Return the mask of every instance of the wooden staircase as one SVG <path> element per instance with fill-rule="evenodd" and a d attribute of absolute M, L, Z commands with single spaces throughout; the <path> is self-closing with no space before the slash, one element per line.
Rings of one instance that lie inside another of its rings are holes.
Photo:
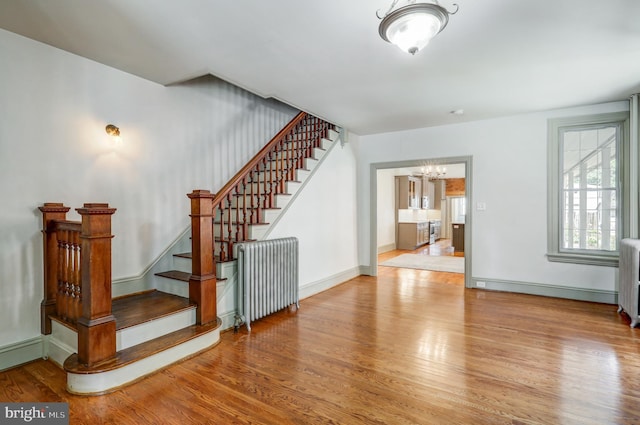
<path fill-rule="evenodd" d="M 115 211 L 106 204 L 87 204 L 77 210 L 82 216 L 82 223 L 66 221 L 67 206 L 50 203 L 40 208 L 43 214 L 45 294 L 41 307 L 42 330 L 46 356 L 66 370 L 68 391 L 78 394 L 102 394 L 133 382 L 165 366 L 212 347 L 219 342 L 221 330 L 233 326 L 227 319 L 235 314 L 235 276 L 234 245 L 239 242 L 265 238 L 312 173 L 320 159 L 338 136 L 332 125 L 301 112 L 235 176 L 215 195 L 199 189 L 190 194 L 192 210 L 191 252 L 171 253 L 172 270 L 157 273 L 153 289 L 111 299 L 111 240 L 110 220 Z M 225 312 L 226 324 L 218 316 L 218 305 Z"/>
<path fill-rule="evenodd" d="M 232 272 L 225 274 L 220 266 L 215 267 L 217 282 L 233 279 L 235 269 L 235 256 L 233 248 L 237 243 L 265 239 L 273 225 L 277 222 L 320 162 L 323 157 L 339 136 L 333 125 L 302 112 L 298 115 L 215 195 L 212 201 L 213 213 L 212 233 L 214 240 L 213 252 L 216 264 L 234 263 L 226 268 Z M 193 273 L 191 262 L 192 252 L 180 252 L 173 255 L 176 268 L 155 274 L 161 278 L 181 282 L 188 282 Z M 172 293 L 179 294 L 179 286 L 174 286 L 176 290 L 166 289 Z M 172 285 L 165 281 L 165 285 Z"/>

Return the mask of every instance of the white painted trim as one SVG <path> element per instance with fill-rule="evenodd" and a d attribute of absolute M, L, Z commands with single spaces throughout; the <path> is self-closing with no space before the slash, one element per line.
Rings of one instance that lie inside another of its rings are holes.
<path fill-rule="evenodd" d="M 220 341 L 220 326 L 216 330 L 209 332 L 184 343 L 112 371 L 91 374 L 67 373 L 67 389 L 70 393 L 87 395 L 104 393 L 140 379 L 178 361 L 212 347 Z"/>
<path fill-rule="evenodd" d="M 360 267 L 355 267 L 336 274 L 335 274 L 324 279 L 306 284 L 299 288 L 300 300 L 322 292 L 347 281 L 362 274 Z"/>
<path fill-rule="evenodd" d="M 378 254 L 380 254 L 388 252 L 396 249 L 396 247 L 395 243 L 391 243 L 386 245 L 380 246 L 378 246 L 377 251 Z"/>
<path fill-rule="evenodd" d="M 222 331 L 230 329 L 234 327 L 235 323 L 235 319 L 237 312 L 238 311 L 234 309 L 234 310 L 229 311 L 222 313 L 223 314 L 218 313 L 218 317 L 221 321 L 222 322 L 221 329 Z"/>
<path fill-rule="evenodd" d="M 1 347 L 0 348 L 0 371 L 8 369 L 43 357 L 43 345 L 42 336 L 38 336 L 36 337 Z"/>
<path fill-rule="evenodd" d="M 77 348 L 72 347 L 48 335 L 45 340 L 46 340 L 46 358 L 47 358 L 57 365 L 62 368 L 65 360 L 73 354 L 77 352 Z"/>
<path fill-rule="evenodd" d="M 440 165 L 457 164 L 461 163 L 465 165 L 465 197 L 467 201 L 467 205 L 472 205 L 473 195 L 473 156 L 461 156 L 459 157 L 450 157 L 417 159 L 379 163 L 373 163 L 369 164 L 369 182 L 370 186 L 369 203 L 370 220 L 369 225 L 369 234 L 370 238 L 369 243 L 369 265 L 366 274 L 372 276 L 377 276 L 378 261 L 377 254 L 378 247 L 377 234 L 378 219 L 377 217 L 378 177 L 377 172 L 382 169 L 397 168 L 403 168 L 419 166 L 427 162 Z M 474 286 L 471 278 L 472 268 L 472 245 L 471 236 L 473 232 L 473 220 L 474 212 L 472 208 L 468 208 L 468 213 L 465 219 L 465 232 L 464 236 L 465 256 L 465 287 L 470 288 Z"/>

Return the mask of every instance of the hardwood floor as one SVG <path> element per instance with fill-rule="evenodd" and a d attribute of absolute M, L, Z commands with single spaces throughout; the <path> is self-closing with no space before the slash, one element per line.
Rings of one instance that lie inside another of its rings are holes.
<path fill-rule="evenodd" d="M 617 306 L 464 288 L 460 274 L 381 267 L 378 278 L 362 276 L 302 301 L 300 310 L 283 311 L 252 323 L 251 335 L 244 328 L 237 334 L 226 332 L 217 347 L 170 367 L 131 386 L 100 397 L 81 397 L 66 393 L 64 372 L 46 361 L 38 361 L 0 373 L 0 401 L 34 401 L 69 402 L 72 424 L 520 424 L 640 424 L 640 329 L 630 329 L 628 320 L 615 312 Z"/>
<path fill-rule="evenodd" d="M 451 244 L 451 239 L 441 239 L 432 244 L 424 245 L 414 250 L 393 250 L 378 255 L 378 263 L 385 261 L 400 255 L 409 253 L 414 254 L 438 256 L 449 256 L 464 257 L 464 252 L 455 251 Z"/>

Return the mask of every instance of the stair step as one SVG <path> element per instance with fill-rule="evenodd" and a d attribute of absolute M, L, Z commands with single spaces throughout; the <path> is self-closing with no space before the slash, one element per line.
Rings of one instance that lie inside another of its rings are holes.
<path fill-rule="evenodd" d="M 73 354 L 65 360 L 63 367 L 67 374 L 67 388 L 69 392 L 76 394 L 90 394 L 95 395 L 107 393 L 157 371 L 187 357 L 191 356 L 215 346 L 220 340 L 220 330 L 222 322 L 219 318 L 216 322 L 203 325 L 194 325 L 181 329 L 117 352 L 115 357 L 89 366 L 82 365 L 78 360 L 78 354 Z"/>
<path fill-rule="evenodd" d="M 214 330 L 221 324 L 217 322 L 204 325 L 193 325 L 137 345 L 117 352 L 115 358 L 104 361 L 88 367 L 79 363 L 77 357 L 77 353 L 71 356 L 64 362 L 64 368 L 67 372 L 78 373 L 100 373 L 110 371 L 131 363 L 141 358 L 145 358 L 171 347 L 176 346 L 200 335 Z"/>
<path fill-rule="evenodd" d="M 185 298 L 162 292 L 154 290 L 141 293 L 115 298 L 112 303 L 112 313 L 116 320 L 116 330 L 122 329 L 164 317 L 175 313 L 179 311 L 195 308 L 196 305 Z"/>
<path fill-rule="evenodd" d="M 191 273 L 177 270 L 168 270 L 170 271 L 161 272 L 154 274 L 157 276 L 163 277 L 188 283 L 191 277 Z M 217 281 L 222 281 L 226 280 L 226 278 L 215 277 Z M 192 253 L 187 253 L 190 254 Z"/>
<path fill-rule="evenodd" d="M 164 277 L 185 282 L 189 282 L 191 275 L 191 273 L 175 270 L 171 270 L 169 271 L 161 272 L 154 274 L 157 276 Z"/>

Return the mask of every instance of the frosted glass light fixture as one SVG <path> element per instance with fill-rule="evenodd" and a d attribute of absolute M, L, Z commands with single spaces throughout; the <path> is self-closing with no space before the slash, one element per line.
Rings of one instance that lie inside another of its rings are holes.
<path fill-rule="evenodd" d="M 456 11 L 449 12 L 435 1 L 435 3 L 417 2 L 413 0 L 407 1 L 407 5 L 394 9 L 399 1 L 394 0 L 387 12 L 382 17 L 377 11 L 377 16 L 382 20 L 379 26 L 379 35 L 385 40 L 397 46 L 402 50 L 413 55 L 426 46 L 432 38 L 444 29 L 448 22 L 448 15 L 458 12 L 458 7 L 455 3 Z"/>

